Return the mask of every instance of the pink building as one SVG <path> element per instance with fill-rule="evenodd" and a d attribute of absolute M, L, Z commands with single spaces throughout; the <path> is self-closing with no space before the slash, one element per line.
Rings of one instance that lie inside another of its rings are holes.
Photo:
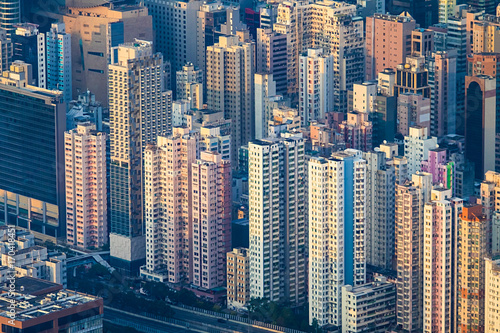
<path fill-rule="evenodd" d="M 90 123 L 84 123 L 69 131 L 65 132 L 65 161 L 67 241 L 70 245 L 83 249 L 101 247 L 108 242 L 107 215 L 106 148 L 106 133 L 95 131 L 95 125 Z"/>
<path fill-rule="evenodd" d="M 450 189 L 439 187 L 432 190 L 431 195 L 431 201 L 425 204 L 424 213 L 423 240 L 423 294 L 423 333 L 440 333 L 451 332 L 453 314 L 454 310 L 454 300 L 452 296 L 454 288 L 454 282 L 457 274 L 454 272 L 455 266 L 453 262 L 456 238 L 453 231 L 458 227 L 458 218 L 464 205 L 461 199 L 451 199 L 452 194 Z"/>
<path fill-rule="evenodd" d="M 192 164 L 192 176 L 191 180 L 192 198 L 192 238 L 193 260 L 193 276 L 192 283 L 197 286 L 209 289 L 225 285 L 226 253 L 231 251 L 231 210 L 232 206 L 231 197 L 231 165 L 229 160 L 223 160 L 220 153 L 203 151 L 199 160 Z"/>
<path fill-rule="evenodd" d="M 352 112 L 347 113 L 347 120 L 344 121 L 339 125 L 340 131 L 344 138 L 347 148 L 351 148 L 356 149 L 363 151 L 368 151 L 372 149 L 372 137 L 373 129 L 372 122 L 368 120 L 368 113 Z"/>
<path fill-rule="evenodd" d="M 408 13 L 403 13 L 399 15 L 375 14 L 374 16 L 366 18 L 366 41 L 365 45 L 366 55 L 366 80 L 373 80 L 377 78 L 377 74 L 381 72 L 386 68 L 395 69 L 398 64 L 405 63 L 406 56 L 411 54 L 411 38 L 412 32 L 416 27 L 416 22 Z"/>
<path fill-rule="evenodd" d="M 407 93 L 403 93 L 398 96 L 397 109 L 397 132 L 405 136 L 409 136 L 409 127 L 417 126 L 426 127 L 428 132 L 430 128 L 430 113 L 431 109 L 430 104 L 430 98 L 424 98 L 421 94 Z"/>
<path fill-rule="evenodd" d="M 429 150 L 428 155 L 428 160 L 422 161 L 421 170 L 425 172 L 431 173 L 433 176 L 433 184 L 439 184 L 447 189 L 454 189 L 454 162 L 448 161 L 447 157 L 447 153 L 446 149 L 440 148 L 436 148 Z"/>
<path fill-rule="evenodd" d="M 146 237 L 146 265 L 140 268 L 141 276 L 147 279 L 173 283 L 190 283 L 198 287 L 209 289 L 222 286 L 225 282 L 226 255 L 231 249 L 231 165 L 229 160 L 224 160 L 218 152 L 202 151 L 199 160 L 199 134 L 183 127 L 174 127 L 172 137 L 157 137 L 157 145 L 150 145 L 144 151 L 144 189 Z"/>

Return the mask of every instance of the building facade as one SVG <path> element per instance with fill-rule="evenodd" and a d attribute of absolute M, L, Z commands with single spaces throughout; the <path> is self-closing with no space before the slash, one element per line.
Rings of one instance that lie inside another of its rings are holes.
<path fill-rule="evenodd" d="M 156 136 L 168 134 L 171 130 L 171 92 L 164 90 L 164 82 L 163 59 L 161 55 L 153 53 L 152 42 L 135 40 L 137 42 L 125 44 L 113 49 L 114 53 L 108 69 L 109 75 L 109 95 L 111 164 L 110 169 L 110 248 L 112 265 L 126 272 L 137 272 L 146 259 L 143 212 L 143 166 L 142 157 L 143 151 L 148 143 L 156 143 Z"/>
<path fill-rule="evenodd" d="M 408 174 L 411 175 L 421 170 L 421 165 L 423 161 L 427 159 L 429 150 L 437 147 L 437 137 L 429 137 L 427 134 L 429 130 L 425 127 L 414 126 L 416 127 L 410 127 L 409 135 L 405 136 L 404 143 L 404 155 L 408 161 Z"/>
<path fill-rule="evenodd" d="M 245 248 L 234 248 L 232 251 L 227 253 L 227 287 L 228 307 L 230 308 L 237 309 L 245 306 L 250 300 L 250 265 L 249 250 Z"/>
<path fill-rule="evenodd" d="M 366 161 L 361 158 L 361 151 L 347 150 L 332 155 L 329 159 L 319 158 L 313 158 L 309 161 L 308 186 L 309 230 L 309 323 L 316 319 L 320 326 L 329 325 L 342 326 L 342 289 L 344 285 L 358 286 L 365 283 L 365 277 L 366 255 L 365 251 L 366 195 Z"/>
<path fill-rule="evenodd" d="M 250 248 L 250 297 L 265 298 L 271 301 L 288 301 L 293 304 L 299 305 L 306 303 L 306 259 L 307 255 L 306 240 L 305 172 L 305 166 L 304 139 L 297 137 L 277 138 L 251 141 L 249 145 L 249 182 Z"/>
<path fill-rule="evenodd" d="M 98 248 L 108 243 L 107 198 L 106 157 L 106 133 L 95 131 L 95 125 L 88 123 L 83 123 L 76 128 L 65 132 L 64 138 L 65 158 L 66 198 L 66 237 L 68 244 L 81 249 Z"/>
<path fill-rule="evenodd" d="M 70 102 L 72 98 L 72 66 L 71 43 L 71 35 L 66 32 L 64 23 L 54 23 L 46 34 L 45 40 L 46 42 L 46 77 L 42 77 L 42 81 L 45 78 L 45 84 L 40 82 L 40 87 L 50 90 L 58 90 L 63 92 L 63 98 L 66 103 Z"/>

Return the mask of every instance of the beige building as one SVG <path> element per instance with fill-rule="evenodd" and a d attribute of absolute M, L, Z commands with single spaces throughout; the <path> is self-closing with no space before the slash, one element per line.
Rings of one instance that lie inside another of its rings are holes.
<path fill-rule="evenodd" d="M 253 51 L 253 44 L 240 42 L 237 36 L 221 36 L 218 43 L 212 46 L 207 47 L 207 66 L 206 70 L 207 104 L 209 109 L 224 112 L 225 117 L 232 120 L 231 138 L 232 142 L 232 151 L 231 153 L 233 165 L 236 165 L 237 149 L 243 145 L 245 145 L 254 137 L 255 133 L 253 111 L 254 100 L 253 95 L 254 81 L 253 68 L 254 58 Z"/>
<path fill-rule="evenodd" d="M 273 78 L 276 83 L 276 92 L 279 94 L 285 94 L 287 91 L 287 43 L 288 37 L 287 35 L 278 33 L 269 28 L 265 29 L 257 28 L 256 55 L 256 73 L 269 73 L 273 75 Z"/>
<path fill-rule="evenodd" d="M 77 128 L 65 132 L 65 166 L 66 188 L 66 206 L 67 240 L 68 244 L 83 249 L 101 247 L 108 242 L 107 215 L 107 191 L 106 168 L 106 133 L 95 131 L 95 125 L 90 123 L 82 123 Z"/>
<path fill-rule="evenodd" d="M 227 253 L 227 290 L 228 308 L 240 308 L 246 305 L 250 299 L 250 263 L 249 250 L 245 248 L 234 248 L 232 251 Z"/>
<path fill-rule="evenodd" d="M 191 63 L 187 63 L 187 64 L 183 66 L 181 70 L 176 72 L 176 100 L 188 100 L 190 103 L 190 108 L 195 109 L 202 109 L 203 105 L 203 71 L 197 68 Z"/>
<path fill-rule="evenodd" d="M 489 258 L 485 258 L 485 333 L 496 333 L 500 332 L 500 259 L 493 260 Z"/>
<path fill-rule="evenodd" d="M 80 93 L 89 89 L 96 93 L 96 99 L 106 105 L 108 101 L 108 89 L 107 85 L 108 65 L 111 55 L 111 48 L 123 43 L 133 42 L 135 38 L 149 41 L 153 41 L 152 18 L 148 14 L 148 9 L 142 6 L 135 5 L 131 6 L 120 6 L 112 7 L 103 6 L 79 8 L 70 6 L 63 18 L 66 28 L 66 33 L 71 34 L 72 74 L 72 95 L 76 97 Z"/>

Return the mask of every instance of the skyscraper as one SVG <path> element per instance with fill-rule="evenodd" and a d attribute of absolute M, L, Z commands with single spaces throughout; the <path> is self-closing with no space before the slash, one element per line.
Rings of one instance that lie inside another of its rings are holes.
<path fill-rule="evenodd" d="M 307 250 L 306 246 L 305 167 L 304 139 L 297 137 L 272 138 L 250 141 L 249 146 L 249 199 L 250 221 L 250 297 L 265 298 L 271 301 L 287 301 L 298 306 L 306 302 L 306 264 Z"/>
<path fill-rule="evenodd" d="M 10 67 L 10 65 L 13 59 L 13 44 L 11 40 L 7 38 L 7 31 L 5 30 L 1 30 L 0 28 L 0 70 L 3 71 L 8 71 Z"/>
<path fill-rule="evenodd" d="M 320 120 L 324 118 L 326 113 L 334 110 L 334 88 L 333 84 L 334 78 L 334 57 L 331 55 L 324 55 L 322 49 L 308 49 L 307 54 L 299 56 L 299 113 L 301 117 L 302 126 L 307 126 L 312 120 Z"/>
<path fill-rule="evenodd" d="M 145 244 L 143 214 L 143 167 L 142 158 L 143 150 L 148 143 L 156 143 L 156 136 L 169 134 L 171 127 L 171 91 L 164 91 L 163 57 L 158 53 L 153 53 L 152 42 L 137 40 L 133 43 L 124 44 L 114 49 L 113 56 L 108 69 L 109 75 L 110 125 L 111 168 L 110 185 L 110 233 L 111 264 L 125 272 L 136 272 L 145 261 Z"/>
<path fill-rule="evenodd" d="M 386 154 L 381 151 L 371 151 L 362 154 L 366 162 L 366 233 L 365 237 L 366 243 L 366 262 L 371 265 L 387 269 L 391 269 L 395 246 L 395 227 L 394 223 L 395 219 L 395 185 L 396 179 L 394 166 L 386 164 Z"/>
<path fill-rule="evenodd" d="M 341 327 L 342 319 L 342 286 L 346 285 L 357 286 L 365 283 L 365 275 L 366 255 L 365 251 L 366 191 L 366 161 L 361 158 L 361 151 L 347 150 L 335 153 L 329 158 L 312 158 L 309 162 L 308 182 L 309 232 L 309 321 L 310 325 L 315 318 L 320 326 L 329 324 Z"/>
<path fill-rule="evenodd" d="M 71 42 L 71 36 L 65 32 L 65 23 L 54 23 L 46 34 L 45 40 L 46 42 L 46 77 L 41 77 L 40 87 L 49 89 L 50 90 L 59 90 L 63 92 L 63 97 L 65 102 L 68 103 L 72 100 L 72 71 Z"/>
<path fill-rule="evenodd" d="M 465 98 L 466 102 L 465 111 L 465 158 L 475 163 L 475 176 L 482 178 L 485 173 L 490 170 L 495 170 L 495 142 L 496 120 L 496 79 L 490 76 L 480 75 L 476 76 L 466 76 L 465 81 Z"/>
<path fill-rule="evenodd" d="M 268 123 L 272 118 L 272 109 L 269 107 L 276 94 L 276 84 L 273 74 L 255 73 L 254 80 L 255 87 L 254 91 L 255 97 L 255 138 L 260 139 L 268 137 Z"/>
<path fill-rule="evenodd" d="M 209 109 L 224 112 L 225 117 L 232 120 L 231 138 L 233 150 L 231 155 L 235 164 L 235 159 L 237 155 L 237 150 L 240 146 L 245 145 L 254 137 L 255 133 L 253 111 L 253 87 L 253 46 L 249 43 L 241 43 L 237 36 L 221 36 L 218 43 L 212 46 L 207 47 L 207 69 L 206 73 L 207 83 L 207 104 Z"/>
<path fill-rule="evenodd" d="M 287 44 L 288 35 L 273 32 L 271 28 L 263 29 L 257 28 L 256 55 L 256 73 L 268 73 L 273 74 L 274 81 L 276 82 L 276 90 L 278 94 L 287 94 Z"/>
<path fill-rule="evenodd" d="M 429 84 L 431 92 L 430 97 L 431 101 L 430 120 L 430 135 L 438 137 L 441 137 L 447 134 L 456 134 L 456 95 L 457 91 L 456 64 L 456 51 L 440 51 L 433 53 L 427 57 L 427 65 Z"/>
<path fill-rule="evenodd" d="M 14 25 L 20 23 L 21 15 L 20 7 L 21 0 L 4 0 L 0 5 L 0 29 L 7 31 L 7 37 L 11 37 L 15 30 Z"/>
<path fill-rule="evenodd" d="M 498 314 L 500 311 L 500 264 L 500 259 L 493 260 L 490 258 L 485 258 L 485 328 L 484 332 L 492 333 L 498 330 Z"/>
<path fill-rule="evenodd" d="M 397 14 L 403 12 L 408 12 L 415 20 L 421 27 L 426 28 L 438 22 L 438 0 L 405 0 L 399 1 L 395 0 L 391 0 L 389 4 L 389 11 L 393 14 Z"/>
<path fill-rule="evenodd" d="M 412 174 L 412 181 L 401 185 L 396 185 L 396 210 L 395 208 L 397 274 L 398 278 L 397 285 L 397 323 L 404 332 L 422 332 L 423 324 L 423 308 L 424 304 L 423 293 L 424 282 L 423 277 L 423 269 L 424 255 L 423 251 L 424 239 L 424 204 L 431 199 L 432 175 L 427 173 Z"/>
<path fill-rule="evenodd" d="M 191 1 L 170 0 L 159 2 L 155 0 L 146 0 L 144 3 L 153 19 L 153 25 L 156 33 L 154 43 L 156 51 L 164 55 L 164 61 L 170 61 L 173 73 L 182 69 L 182 66 L 189 62 L 201 66 L 197 61 L 197 13 L 203 2 L 195 0 Z M 175 76 L 172 76 L 171 87 L 175 87 Z"/>
<path fill-rule="evenodd" d="M 123 43 L 133 42 L 135 38 L 143 40 L 153 41 L 152 17 L 148 13 L 148 9 L 140 5 L 126 5 L 114 6 L 110 5 L 92 6 L 77 6 L 78 2 L 74 1 L 75 7 L 68 7 L 62 19 L 65 25 L 66 32 L 71 35 L 71 63 L 72 93 L 75 97 L 89 89 L 96 94 L 96 99 L 105 105 L 108 104 L 108 88 L 107 84 L 108 70 L 108 65 L 110 61 L 112 48 L 116 47 Z"/>
<path fill-rule="evenodd" d="M 107 203 L 106 156 L 106 133 L 95 131 L 95 125 L 90 123 L 82 123 L 75 128 L 64 133 L 66 192 L 66 237 L 68 244 L 81 249 L 96 248 L 101 247 L 108 242 Z"/>
<path fill-rule="evenodd" d="M 56 238 L 64 237 L 65 231 L 64 151 L 64 134 L 66 122 L 66 109 L 61 93 L 38 88 L 28 85 L 27 64 L 18 63 L 11 66 L 12 73 L 4 72 L 0 80 L 0 146 L 5 149 L 0 149 L 0 222 L 21 227 Z"/>
<path fill-rule="evenodd" d="M 157 145 L 149 145 L 144 152 L 144 207 L 146 243 L 146 265 L 141 267 L 140 276 L 153 280 L 174 283 L 187 283 L 193 280 L 193 243 L 190 242 L 190 238 L 193 234 L 193 215 L 195 211 L 193 207 L 192 166 L 199 155 L 198 146 L 198 135 L 183 127 L 175 128 L 171 137 L 157 136 Z M 168 205 L 167 202 L 172 202 L 177 197 L 177 205 Z M 199 234 L 197 234 L 197 247 L 201 242 Z M 198 276 L 202 266 L 197 266 Z M 161 170 L 171 170 L 167 173 L 161 172 Z M 203 239 L 208 239 L 206 235 Z M 203 265 L 208 266 L 208 262 Z"/>
<path fill-rule="evenodd" d="M 452 323 L 454 312 L 454 302 L 453 295 L 455 291 L 453 282 L 457 275 L 454 269 L 454 249 L 456 240 L 454 232 L 458 226 L 458 216 L 462 208 L 462 203 L 451 201 L 452 190 L 438 187 L 431 191 L 431 201 L 424 205 L 423 247 L 423 328 L 423 332 L 451 332 Z"/>
<path fill-rule="evenodd" d="M 372 80 L 377 78 L 377 74 L 387 68 L 394 69 L 400 64 L 405 62 L 406 56 L 411 55 L 411 33 L 416 27 L 415 19 L 406 13 L 398 15 L 376 14 L 366 19 L 366 42 L 365 46 L 366 58 L 366 80 Z"/>
<path fill-rule="evenodd" d="M 13 61 L 20 60 L 30 64 L 32 67 L 32 72 L 33 82 L 28 84 L 38 86 L 39 68 L 39 61 L 45 61 L 45 46 L 43 42 L 44 38 L 38 29 L 38 25 L 30 23 L 15 24 L 15 32 L 10 36 L 13 44 Z M 42 41 L 41 45 L 38 41 Z"/>
<path fill-rule="evenodd" d="M 458 288 L 457 295 L 458 307 L 456 331 L 461 333 L 468 332 L 484 332 L 485 320 L 485 258 L 487 254 L 487 233 L 489 221 L 482 213 L 482 205 L 475 205 L 470 207 L 464 206 L 460 216 L 459 227 L 457 262 L 458 262 Z"/>

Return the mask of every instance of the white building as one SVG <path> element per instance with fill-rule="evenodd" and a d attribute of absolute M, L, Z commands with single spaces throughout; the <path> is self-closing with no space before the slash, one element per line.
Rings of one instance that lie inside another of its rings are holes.
<path fill-rule="evenodd" d="M 17 277 L 27 276 L 50 281 L 55 283 L 62 284 L 65 288 L 67 283 L 66 266 L 66 255 L 63 253 L 49 253 L 46 247 L 35 245 L 35 236 L 27 231 L 17 230 L 13 241 L 10 232 L 10 227 L 2 226 L 0 229 L 0 252 L 1 260 L 0 271 L 2 271 L 0 278 L 0 283 L 7 282 L 11 274 L 3 268 L 13 265 Z M 9 255 L 13 242 L 16 248 L 15 255 Z"/>
<path fill-rule="evenodd" d="M 83 249 L 101 247 L 108 242 L 107 203 L 106 156 L 106 133 L 95 131 L 95 125 L 90 123 L 82 123 L 75 129 L 65 132 L 65 166 L 66 188 L 66 236 L 68 244 Z"/>
<path fill-rule="evenodd" d="M 342 333 L 375 332 L 384 333 L 388 331 L 395 321 L 396 289 L 394 283 L 387 281 L 386 277 L 382 276 L 377 276 L 374 282 L 364 284 L 354 287 L 350 285 L 346 285 L 342 287 Z"/>
<path fill-rule="evenodd" d="M 190 103 L 190 108 L 201 109 L 203 106 L 203 74 L 202 70 L 196 69 L 192 63 L 188 63 L 182 67 L 182 70 L 176 72 L 176 100 L 188 100 Z"/>
<path fill-rule="evenodd" d="M 421 170 L 421 165 L 422 161 L 427 160 L 429 150 L 437 147 L 437 137 L 428 137 L 428 129 L 425 127 L 415 126 L 409 128 L 409 135 L 404 137 L 404 155 L 408 161 L 408 174 L 411 175 Z"/>
<path fill-rule="evenodd" d="M 334 110 L 334 96 L 333 92 L 334 70 L 334 59 L 332 55 L 324 55 L 322 49 L 309 49 L 306 55 L 301 55 L 299 59 L 299 111 L 303 126 L 307 126 L 312 120 L 320 120 L 324 118 L 326 113 Z"/>
<path fill-rule="evenodd" d="M 366 242 L 366 262 L 371 265 L 388 269 L 392 269 L 392 262 L 394 251 L 395 233 L 394 235 L 395 205 L 394 197 L 395 193 L 396 171 L 394 165 L 386 163 L 386 154 L 381 151 L 363 152 L 363 157 L 366 161 L 367 168 L 366 173 L 366 232 L 365 236 Z"/>
<path fill-rule="evenodd" d="M 285 138 L 270 138 L 262 140 L 257 140 L 249 142 L 249 200 L 250 246 L 250 297 L 265 298 L 271 301 L 288 301 L 295 305 L 306 303 L 306 263 L 307 251 L 306 247 L 305 194 L 305 166 L 304 139 L 297 137 Z"/>
<path fill-rule="evenodd" d="M 165 91 L 164 69 L 163 56 L 153 52 L 152 42 L 137 40 L 135 42 L 123 44 L 113 50 L 108 72 L 109 76 L 110 146 L 110 219 L 110 246 L 111 264 L 125 271 L 138 271 L 140 266 L 144 264 L 146 252 L 145 247 L 143 204 L 143 168 L 142 157 L 145 146 L 149 143 L 155 143 L 157 136 L 166 135 L 171 131 L 171 91 Z"/>
<path fill-rule="evenodd" d="M 271 111 L 265 106 L 270 103 L 270 98 L 276 96 L 276 83 L 273 79 L 273 74 L 264 74 L 256 73 L 254 78 L 255 90 L 255 139 L 261 139 L 267 137 L 267 125 L 269 121 L 273 116 L 267 112 Z"/>
<path fill-rule="evenodd" d="M 46 34 L 45 42 L 46 40 L 46 73 L 45 82 L 40 81 L 40 87 L 49 89 L 50 90 L 59 90 L 63 92 L 63 98 L 66 103 L 70 102 L 72 98 L 72 84 L 71 35 L 65 32 L 65 23 L 53 23 L 50 30 Z"/>
<path fill-rule="evenodd" d="M 309 236 L 309 321 L 311 325 L 315 318 L 320 326 L 329 324 L 337 326 L 342 326 L 342 286 L 347 285 L 357 286 L 365 283 L 365 229 L 366 207 L 366 161 L 361 158 L 361 152 L 349 149 L 343 152 L 334 153 L 331 158 L 312 158 L 309 162 L 308 182 Z"/>

